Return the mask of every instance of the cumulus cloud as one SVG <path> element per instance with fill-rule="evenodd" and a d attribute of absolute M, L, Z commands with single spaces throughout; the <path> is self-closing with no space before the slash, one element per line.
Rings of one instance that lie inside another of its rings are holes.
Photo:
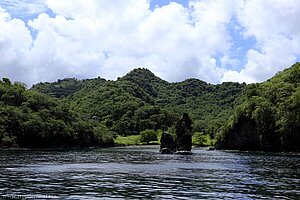
<path fill-rule="evenodd" d="M 296 0 L 266 0 L 262 1 L 258 0 L 252 0 L 250 1 L 246 1 L 243 6 L 238 12 L 238 17 L 240 22 L 240 26 L 244 26 L 244 36 L 249 37 L 254 36 L 257 42 L 255 48 L 249 49 L 246 56 L 247 62 L 243 68 L 239 72 L 230 70 L 225 73 L 221 81 L 230 81 L 230 80 L 250 83 L 263 81 L 273 76 L 277 72 L 289 66 L 296 61 L 300 53 L 300 29 L 298 20 L 300 16 L 300 3 Z"/>
<path fill-rule="evenodd" d="M 46 11 L 46 5 L 44 0 L 34 0 L 36 1 L 28 0 L 1 0 L 0 2 L 0 6 L 6 9 L 11 15 L 21 17 L 29 16 L 33 14 L 38 14 L 42 13 Z"/>
<path fill-rule="evenodd" d="M 27 82 L 27 77 L 29 77 L 29 70 L 30 68 L 27 61 L 27 58 L 29 54 L 29 48 L 32 43 L 32 39 L 30 33 L 26 27 L 23 21 L 18 19 L 11 19 L 8 13 L 7 13 L 2 9 L 0 7 L 0 58 L 0 76 L 5 77 L 10 77 L 16 80 L 20 81 Z"/>
<path fill-rule="evenodd" d="M 99 76 L 110 79 L 114 79 L 125 74 L 132 69 L 140 66 L 148 68 L 158 75 L 170 81 L 179 81 L 192 76 L 213 83 L 224 81 L 255 82 L 264 80 L 283 68 L 295 62 L 300 52 L 299 43 L 299 29 L 297 22 L 300 5 L 297 0 L 282 1 L 278 0 L 271 1 L 215 0 L 190 1 L 188 7 L 174 2 L 150 10 L 150 0 L 115 0 L 113 4 L 109 1 L 91 0 L 41 0 L 41 9 L 51 10 L 51 16 L 44 11 L 36 17 L 25 23 L 22 19 L 11 18 L 12 14 L 7 7 L 0 4 L 6 11 L 0 9 L 0 54 L 3 59 L 0 62 L 0 76 L 7 76 L 15 80 L 22 81 L 30 84 L 42 81 L 53 81 L 59 78 L 69 77 L 86 78 Z M 237 26 L 242 32 L 244 38 L 255 37 L 256 43 L 241 59 L 246 60 L 245 65 L 231 54 L 235 39 L 229 30 L 234 20 Z M 13 0 L 19 3 L 29 4 L 26 0 Z"/>
<path fill-rule="evenodd" d="M 193 2 L 188 9 L 177 3 L 171 3 L 162 7 L 158 7 L 151 12 L 149 2 L 145 0 L 138 1 L 130 0 L 126 1 L 122 0 L 116 1 L 112 4 L 106 1 L 68 1 L 48 0 L 46 5 L 57 15 L 54 19 L 46 14 L 42 14 L 36 19 L 29 22 L 29 26 L 37 30 L 38 34 L 31 51 L 32 63 L 38 67 L 39 74 L 48 69 L 54 73 L 46 73 L 44 78 L 40 75 L 41 79 L 49 78 L 57 76 L 56 72 L 65 75 L 88 77 L 98 75 L 113 79 L 126 73 L 133 68 L 141 66 L 148 68 L 167 80 L 174 81 L 182 80 L 188 77 L 197 77 L 212 82 L 219 81 L 224 71 L 216 65 L 214 56 L 219 53 L 224 54 L 230 46 L 230 37 L 226 31 L 226 25 L 230 20 L 231 13 L 223 8 L 228 5 L 224 2 L 220 5 L 215 1 Z M 43 52 L 45 48 L 49 49 Z"/>

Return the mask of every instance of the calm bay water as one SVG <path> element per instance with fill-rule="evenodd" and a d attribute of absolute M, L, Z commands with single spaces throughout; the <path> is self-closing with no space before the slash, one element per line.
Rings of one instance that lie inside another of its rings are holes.
<path fill-rule="evenodd" d="M 163 155 L 158 153 L 158 147 L 126 147 L 120 148 L 85 150 L 55 151 L 0 151 L 0 198 L 38 198 L 45 199 L 49 198 L 66 199 L 108 199 L 112 198 L 127 199 L 143 199 L 147 198 L 160 199 L 300 199 L 300 155 L 288 153 L 233 152 L 215 151 L 207 151 L 203 149 L 193 149 L 193 155 Z"/>

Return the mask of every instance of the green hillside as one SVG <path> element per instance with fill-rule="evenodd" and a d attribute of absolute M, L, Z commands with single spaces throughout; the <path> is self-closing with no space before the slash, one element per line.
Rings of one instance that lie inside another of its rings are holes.
<path fill-rule="evenodd" d="M 83 119 L 70 109 L 68 105 L 58 100 L 37 92 L 28 90 L 20 83 L 11 83 L 9 79 L 4 78 L 0 83 L 0 148 L 7 147 L 39 148 L 66 147 L 86 147 L 95 146 L 100 147 L 113 145 L 113 139 L 112 134 L 105 125 L 94 120 L 89 120 Z"/>
<path fill-rule="evenodd" d="M 277 74 L 272 78 L 262 83 L 248 85 L 240 98 L 242 103 L 235 107 L 234 114 L 227 125 L 219 136 L 219 141 L 216 146 L 221 149 L 257 150 L 276 151 L 300 151 L 300 63 L 296 63 L 291 67 Z"/>
<path fill-rule="evenodd" d="M 94 79 L 79 80 L 72 78 L 63 79 L 53 83 L 39 83 L 28 90 L 20 83 L 12 83 L 7 79 L 3 79 L 0 83 L 0 146 L 41 147 L 72 146 L 106 146 L 112 144 L 113 135 L 135 135 L 147 130 L 168 130 L 174 133 L 174 128 L 180 116 L 185 112 L 189 114 L 193 122 L 193 132 L 198 132 L 194 136 L 198 143 L 204 143 L 201 139 L 209 135 L 217 140 L 216 147 L 222 149 L 281 151 L 299 151 L 300 109 L 300 64 L 298 63 L 262 83 L 248 85 L 228 82 L 215 85 L 207 83 L 197 79 L 188 79 L 182 82 L 170 83 L 157 77 L 149 70 L 140 68 L 132 71 L 115 81 L 108 81 L 99 77 Z"/>
<path fill-rule="evenodd" d="M 138 134 L 142 131 L 148 129 L 165 129 L 172 128 L 179 118 L 181 114 L 185 112 L 189 113 L 194 123 L 194 131 L 203 132 L 214 137 L 214 135 L 230 116 L 236 99 L 238 98 L 246 84 L 232 83 L 225 83 L 217 85 L 213 85 L 196 79 L 188 79 L 182 82 L 174 83 L 170 83 L 157 77 L 150 71 L 146 69 L 139 68 L 132 71 L 115 81 L 106 81 L 100 78 L 92 79 L 81 81 L 70 79 L 66 79 L 53 83 L 41 83 L 33 86 L 33 90 L 57 97 L 70 104 L 72 110 L 87 118 L 96 117 L 113 131 L 120 135 L 127 135 Z M 74 88 L 78 89 L 77 92 Z"/>

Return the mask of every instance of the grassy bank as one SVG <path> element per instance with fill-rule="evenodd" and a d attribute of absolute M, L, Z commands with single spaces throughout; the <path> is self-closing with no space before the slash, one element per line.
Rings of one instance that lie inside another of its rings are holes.
<path fill-rule="evenodd" d="M 145 145 L 148 143 L 142 142 L 141 143 L 140 136 L 140 135 L 121 136 L 118 135 L 114 141 L 115 145 L 118 146 L 124 146 L 141 145 Z M 215 144 L 215 140 L 211 139 L 209 135 L 208 134 L 204 134 L 201 132 L 197 132 L 193 134 L 192 139 L 192 145 L 195 146 L 201 146 L 203 147 L 212 146 Z M 157 141 L 152 141 L 147 144 L 160 144 L 161 132 L 158 132 L 157 135 Z"/>
<path fill-rule="evenodd" d="M 114 141 L 115 145 L 118 146 L 124 146 L 141 145 L 155 145 L 159 144 L 159 141 L 152 141 L 148 143 L 142 142 L 140 140 L 140 135 L 132 135 L 130 136 L 117 136 L 116 140 L 115 138 Z"/>
<path fill-rule="evenodd" d="M 140 135 L 136 135 L 124 136 L 120 136 L 118 135 L 114 141 L 115 145 L 120 146 L 124 146 L 137 145 L 141 145 L 140 139 Z"/>

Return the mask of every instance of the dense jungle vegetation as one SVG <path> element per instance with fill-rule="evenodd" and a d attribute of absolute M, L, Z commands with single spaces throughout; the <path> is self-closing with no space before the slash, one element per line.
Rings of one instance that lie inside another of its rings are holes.
<path fill-rule="evenodd" d="M 113 145 L 113 136 L 107 127 L 103 124 L 94 120 L 83 119 L 70 109 L 68 105 L 58 100 L 37 92 L 26 89 L 22 83 L 11 83 L 9 79 L 4 78 L 0 83 L 0 147 L 42 148 L 63 147 L 79 147 L 102 146 L 109 146 Z"/>
<path fill-rule="evenodd" d="M 7 79 L 3 79 L 0 83 L 0 136 L 1 146 L 40 147 L 75 146 L 105 146 L 112 145 L 112 138 L 117 136 L 137 135 L 141 133 L 165 130 L 174 133 L 176 124 L 183 113 L 188 113 L 193 121 L 193 132 L 199 144 L 206 143 L 198 140 L 207 137 L 217 140 L 216 148 L 224 149 L 283 151 L 299 151 L 300 101 L 300 63 L 296 64 L 264 82 L 250 85 L 228 82 L 215 85 L 207 83 L 197 79 L 188 79 L 182 82 L 170 83 L 155 76 L 151 71 L 141 68 L 136 69 L 115 81 L 108 81 L 99 77 L 92 79 L 78 80 L 74 78 L 69 78 L 50 83 L 40 83 L 35 85 L 29 90 L 20 83 L 12 83 Z"/>
<path fill-rule="evenodd" d="M 218 137 L 217 147 L 223 149 L 254 150 L 277 151 L 300 151 L 300 63 L 296 63 L 291 67 L 283 71 L 278 73 L 272 78 L 262 83 L 248 85 L 240 98 L 240 104 L 235 107 L 233 115 Z"/>
<path fill-rule="evenodd" d="M 68 79 L 60 80 L 54 83 L 41 83 L 33 86 L 32 90 L 44 93 L 50 96 L 60 98 L 66 103 L 70 104 L 72 110 L 87 118 L 97 118 L 113 131 L 114 133 L 122 136 L 139 134 L 142 131 L 148 129 L 159 130 L 157 129 L 174 131 L 174 127 L 183 112 L 188 112 L 193 121 L 194 132 L 201 132 L 205 134 L 209 134 L 213 138 L 215 134 L 231 115 L 236 100 L 240 95 L 243 89 L 247 85 L 236 83 L 224 83 L 217 85 L 212 85 L 196 79 L 188 79 L 182 82 L 174 83 L 169 83 L 157 77 L 150 70 L 140 68 L 132 71 L 115 81 L 109 81 L 99 78 L 84 80 Z"/>

